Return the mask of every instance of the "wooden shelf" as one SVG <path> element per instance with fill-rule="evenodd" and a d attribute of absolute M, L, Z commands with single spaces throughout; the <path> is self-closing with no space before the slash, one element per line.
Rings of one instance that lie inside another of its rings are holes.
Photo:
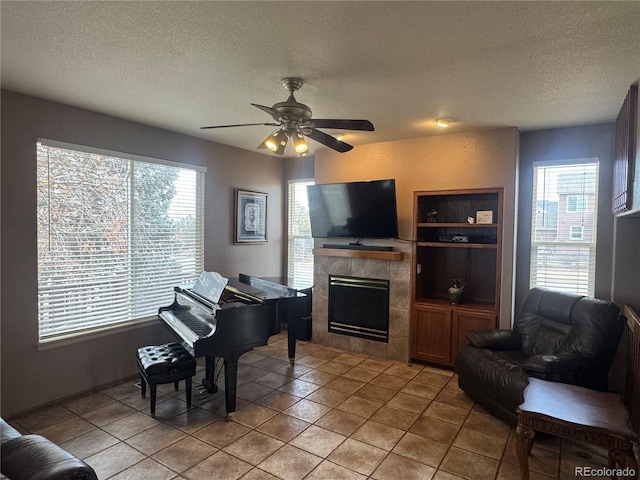
<path fill-rule="evenodd" d="M 465 248 L 488 249 L 497 249 L 497 244 L 484 244 L 464 242 L 424 242 L 418 241 L 417 244 L 418 247 L 427 247 L 450 248 Z"/>
<path fill-rule="evenodd" d="M 343 257 L 372 259 L 392 261 L 404 261 L 404 252 L 388 251 L 365 250 L 355 249 L 342 249 L 320 248 L 316 248 L 312 251 L 314 255 L 325 256 Z"/>
<path fill-rule="evenodd" d="M 417 227 L 421 228 L 425 227 L 434 228 L 497 228 L 499 224 L 493 223 L 489 224 L 485 224 L 473 223 L 474 224 L 466 223 L 452 223 L 430 222 L 422 222 L 417 224 Z"/>
<path fill-rule="evenodd" d="M 426 306 L 433 306 L 459 310 L 465 310 L 480 311 L 488 313 L 496 313 L 496 309 L 494 304 L 482 303 L 473 303 L 451 304 L 447 299 L 429 298 L 417 298 L 414 303 L 415 305 Z"/>

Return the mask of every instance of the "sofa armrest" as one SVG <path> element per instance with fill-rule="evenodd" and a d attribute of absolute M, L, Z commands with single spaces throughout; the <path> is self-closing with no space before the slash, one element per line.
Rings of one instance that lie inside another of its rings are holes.
<path fill-rule="evenodd" d="M 62 448 L 40 435 L 25 435 L 5 442 L 2 446 L 1 453 L 1 468 L 3 474 L 12 480 L 98 480 L 95 471 L 87 464 Z"/>
<path fill-rule="evenodd" d="M 592 360 L 584 357 L 573 355 L 564 355 L 540 354 L 528 358 L 523 362 L 522 366 L 526 371 L 543 375 L 548 374 L 569 373 L 584 370 L 588 370 L 594 367 Z"/>
<path fill-rule="evenodd" d="M 0 443 L 4 445 L 4 442 L 21 436 L 22 434 L 17 430 L 7 423 L 4 419 L 0 418 Z"/>
<path fill-rule="evenodd" d="M 481 330 L 471 331 L 466 334 L 470 344 L 478 348 L 484 348 L 494 350 L 516 351 L 520 350 L 520 336 L 516 331 L 504 329 L 496 329 L 492 330 Z"/>

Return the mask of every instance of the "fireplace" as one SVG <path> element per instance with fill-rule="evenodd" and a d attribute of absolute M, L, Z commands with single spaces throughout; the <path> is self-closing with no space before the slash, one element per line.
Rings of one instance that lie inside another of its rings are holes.
<path fill-rule="evenodd" d="M 376 341 L 388 343 L 389 337 L 389 280 L 329 274 L 328 306 L 328 331 L 332 333 L 353 336 Z"/>

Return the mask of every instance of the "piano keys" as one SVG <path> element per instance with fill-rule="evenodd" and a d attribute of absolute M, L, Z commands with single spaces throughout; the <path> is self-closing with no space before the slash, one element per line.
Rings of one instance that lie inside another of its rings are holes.
<path fill-rule="evenodd" d="M 280 332 L 281 321 L 288 320 L 288 354 L 290 362 L 294 364 L 297 321 L 310 305 L 310 299 L 303 293 L 277 278 L 262 278 L 241 274 L 237 279 L 230 279 L 222 294 L 220 301 L 215 304 L 190 289 L 175 287 L 175 298 L 173 304 L 159 309 L 159 316 L 165 326 L 182 341 L 195 357 L 205 357 L 205 377 L 201 383 L 211 394 L 217 391 L 215 375 L 215 356 L 224 360 L 225 400 L 227 416 L 235 412 L 238 358 L 258 346 L 266 345 L 269 337 Z"/>

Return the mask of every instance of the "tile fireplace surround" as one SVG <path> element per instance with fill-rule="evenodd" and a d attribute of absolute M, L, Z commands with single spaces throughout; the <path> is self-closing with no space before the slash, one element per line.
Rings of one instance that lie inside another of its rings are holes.
<path fill-rule="evenodd" d="M 410 244 L 398 246 L 394 245 L 393 252 L 374 252 L 359 250 L 339 250 L 319 248 L 314 249 L 313 328 L 312 337 L 314 342 L 331 347 L 340 348 L 392 360 L 409 361 L 409 349 L 411 277 Z M 389 343 L 380 342 L 328 332 L 328 278 L 329 274 L 390 280 L 389 307 Z"/>

